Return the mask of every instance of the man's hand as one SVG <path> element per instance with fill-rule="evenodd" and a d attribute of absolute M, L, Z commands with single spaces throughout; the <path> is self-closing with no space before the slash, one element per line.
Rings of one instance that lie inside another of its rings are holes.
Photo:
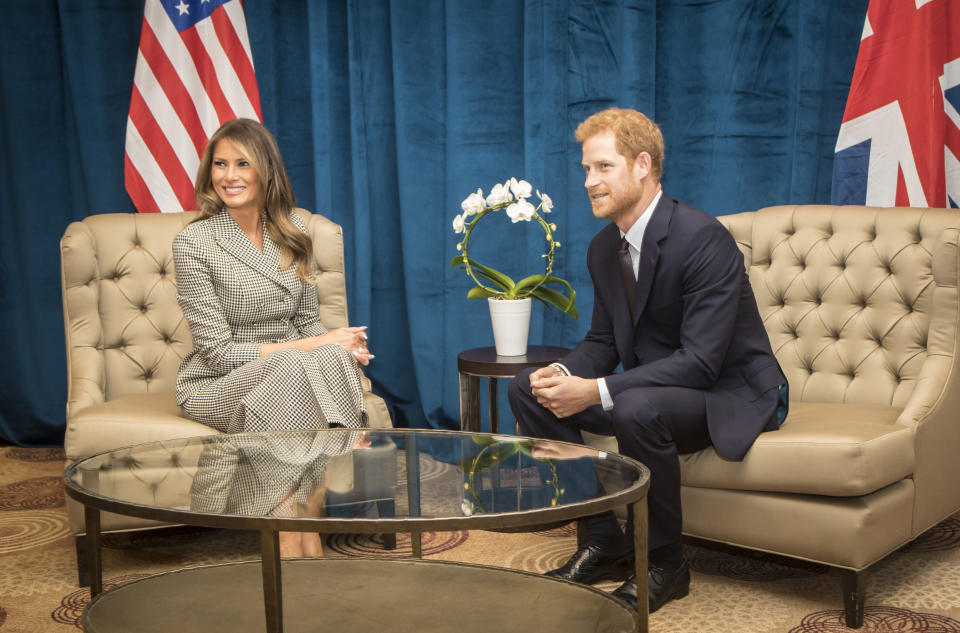
<path fill-rule="evenodd" d="M 560 376 L 564 375 L 560 370 L 553 366 L 549 365 L 539 368 L 531 373 L 529 379 L 531 386 L 536 382 L 543 378 L 554 376 Z"/>
<path fill-rule="evenodd" d="M 544 368 L 549 375 L 543 376 L 538 376 L 542 370 L 533 373 L 530 377 L 531 390 L 539 403 L 554 414 L 558 418 L 565 418 L 580 412 L 592 405 L 601 403 L 599 391 L 596 379 L 586 379 L 574 376 L 557 375 L 553 368 Z"/>

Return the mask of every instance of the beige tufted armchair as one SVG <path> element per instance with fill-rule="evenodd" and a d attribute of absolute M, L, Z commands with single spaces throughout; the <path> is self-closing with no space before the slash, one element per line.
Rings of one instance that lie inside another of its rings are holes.
<path fill-rule="evenodd" d="M 720 217 L 739 244 L 772 346 L 790 384 L 790 412 L 780 430 L 762 434 L 741 463 L 721 459 L 712 448 L 682 457 L 684 532 L 690 536 L 821 563 L 841 570 L 847 625 L 859 628 L 863 621 L 865 569 L 960 509 L 960 378 L 958 362 L 958 280 L 960 276 L 960 210 L 811 206 L 780 206 Z M 590 436 L 590 444 L 610 443 Z"/>
<path fill-rule="evenodd" d="M 218 433 L 214 429 L 182 417 L 172 393 L 180 361 L 192 348 L 191 334 L 176 299 L 172 249 L 172 238 L 198 214 L 116 214 L 94 215 L 69 225 L 61 241 L 62 298 L 65 324 L 68 379 L 65 444 L 67 459 L 72 461 L 102 451 L 134 444 Z M 342 228 L 322 216 L 298 209 L 309 229 L 313 241 L 321 319 L 329 328 L 348 325 Z M 198 456 L 170 453 L 168 463 L 142 469 L 143 478 L 129 484 L 163 491 L 151 477 L 191 477 Z M 364 378 L 364 399 L 371 427 L 386 428 L 393 426 L 385 402 L 370 391 L 370 382 Z M 68 498 L 70 525 L 76 536 L 81 583 L 84 577 L 84 524 L 82 506 Z M 158 523 L 103 512 L 101 519 L 102 531 L 144 528 Z"/>

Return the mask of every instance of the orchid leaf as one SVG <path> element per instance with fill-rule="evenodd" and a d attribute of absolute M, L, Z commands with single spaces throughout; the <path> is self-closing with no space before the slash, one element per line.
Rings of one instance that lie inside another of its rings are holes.
<path fill-rule="evenodd" d="M 483 287 L 475 286 L 468 291 L 467 296 L 468 299 L 480 299 L 498 296 L 500 296 L 499 292 L 492 291 Z"/>
<path fill-rule="evenodd" d="M 508 276 L 496 270 L 478 263 L 472 259 L 466 258 L 471 268 L 475 273 L 499 287 L 508 292 L 515 286 L 514 281 Z M 465 268 L 464 256 L 458 255 L 453 258 L 450 265 L 451 267 L 464 266 Z"/>
<path fill-rule="evenodd" d="M 568 289 L 570 296 L 570 300 L 572 306 L 575 299 L 576 293 L 571 284 L 570 284 L 565 280 L 561 278 L 555 277 L 548 277 L 544 282 L 544 284 L 554 284 L 552 283 L 560 284 L 564 286 Z"/>
<path fill-rule="evenodd" d="M 571 291 L 571 296 L 569 297 L 551 288 L 541 286 L 532 292 L 531 296 L 545 303 L 553 306 L 577 320 L 578 314 L 575 305 L 575 292 Z"/>
<path fill-rule="evenodd" d="M 548 277 L 537 287 L 529 294 L 535 299 L 546 305 L 550 305 L 556 307 L 565 313 L 576 319 L 578 315 L 575 305 L 575 299 L 576 295 L 575 291 L 569 283 L 561 278 L 553 277 Z M 569 292 L 569 297 L 565 296 L 562 292 L 546 287 L 546 284 L 559 284 L 565 287 Z M 529 277 L 518 283 L 518 287 L 522 285 L 527 284 L 529 280 L 537 281 L 536 277 L 542 278 L 542 275 Z"/>
<path fill-rule="evenodd" d="M 501 288 L 503 293 L 506 293 L 510 291 L 510 287 L 504 284 L 502 278 L 493 277 L 485 273 L 484 271 L 478 269 L 473 272 L 480 277 Z"/>
<path fill-rule="evenodd" d="M 515 295 L 520 295 L 525 290 L 543 283 L 544 278 L 544 274 L 535 274 L 537 275 L 532 275 L 521 280 L 517 283 L 513 290 Z"/>
<path fill-rule="evenodd" d="M 478 263 L 473 260 L 470 260 L 470 266 L 485 278 L 508 290 L 515 286 L 513 279 L 506 275 L 494 269 Z"/>

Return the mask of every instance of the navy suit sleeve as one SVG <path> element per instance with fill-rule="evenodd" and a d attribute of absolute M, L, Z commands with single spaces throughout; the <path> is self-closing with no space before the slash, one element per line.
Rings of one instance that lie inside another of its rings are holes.
<path fill-rule="evenodd" d="M 688 247 L 683 252 L 682 261 L 661 261 L 657 266 L 680 266 L 683 303 L 679 348 L 660 359 L 651 361 L 624 372 L 606 377 L 607 386 L 613 396 L 629 388 L 649 386 L 680 386 L 707 390 L 716 384 L 734 333 L 740 305 L 742 289 L 745 282 L 742 256 L 729 233 L 719 222 L 710 222 L 691 235 L 683 237 Z"/>

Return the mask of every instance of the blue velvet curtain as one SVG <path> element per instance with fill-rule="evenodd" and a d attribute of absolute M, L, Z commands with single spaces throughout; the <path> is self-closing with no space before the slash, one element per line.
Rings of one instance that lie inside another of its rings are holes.
<path fill-rule="evenodd" d="M 661 124 L 666 138 L 665 191 L 717 215 L 782 203 L 829 202 L 833 152 L 868 0 L 606 0 L 246 0 L 245 8 L 265 119 L 278 138 L 301 206 L 326 215 L 345 227 L 351 321 L 370 325 L 375 390 L 387 398 L 398 426 L 454 427 L 458 416 L 456 354 L 465 348 L 493 344 L 485 303 L 464 298 L 470 285 L 461 271 L 447 268 L 457 241 L 450 224 L 466 194 L 515 176 L 552 195 L 561 243 L 555 271 L 578 289 L 579 322 L 535 305 L 530 342 L 573 345 L 588 328 L 592 296 L 584 255 L 590 238 L 602 226 L 588 211 L 573 128 L 590 113 L 612 105 L 639 108 Z M 122 182 L 123 139 L 143 7 L 142 0 L 6 0 L 0 27 L 0 320 L 7 356 L 0 367 L 0 439 L 26 445 L 54 445 L 61 442 L 66 389 L 57 243 L 67 223 L 93 213 L 133 211 Z M 542 236 L 533 225 L 485 220 L 470 253 L 481 261 L 520 276 L 539 270 Z"/>

